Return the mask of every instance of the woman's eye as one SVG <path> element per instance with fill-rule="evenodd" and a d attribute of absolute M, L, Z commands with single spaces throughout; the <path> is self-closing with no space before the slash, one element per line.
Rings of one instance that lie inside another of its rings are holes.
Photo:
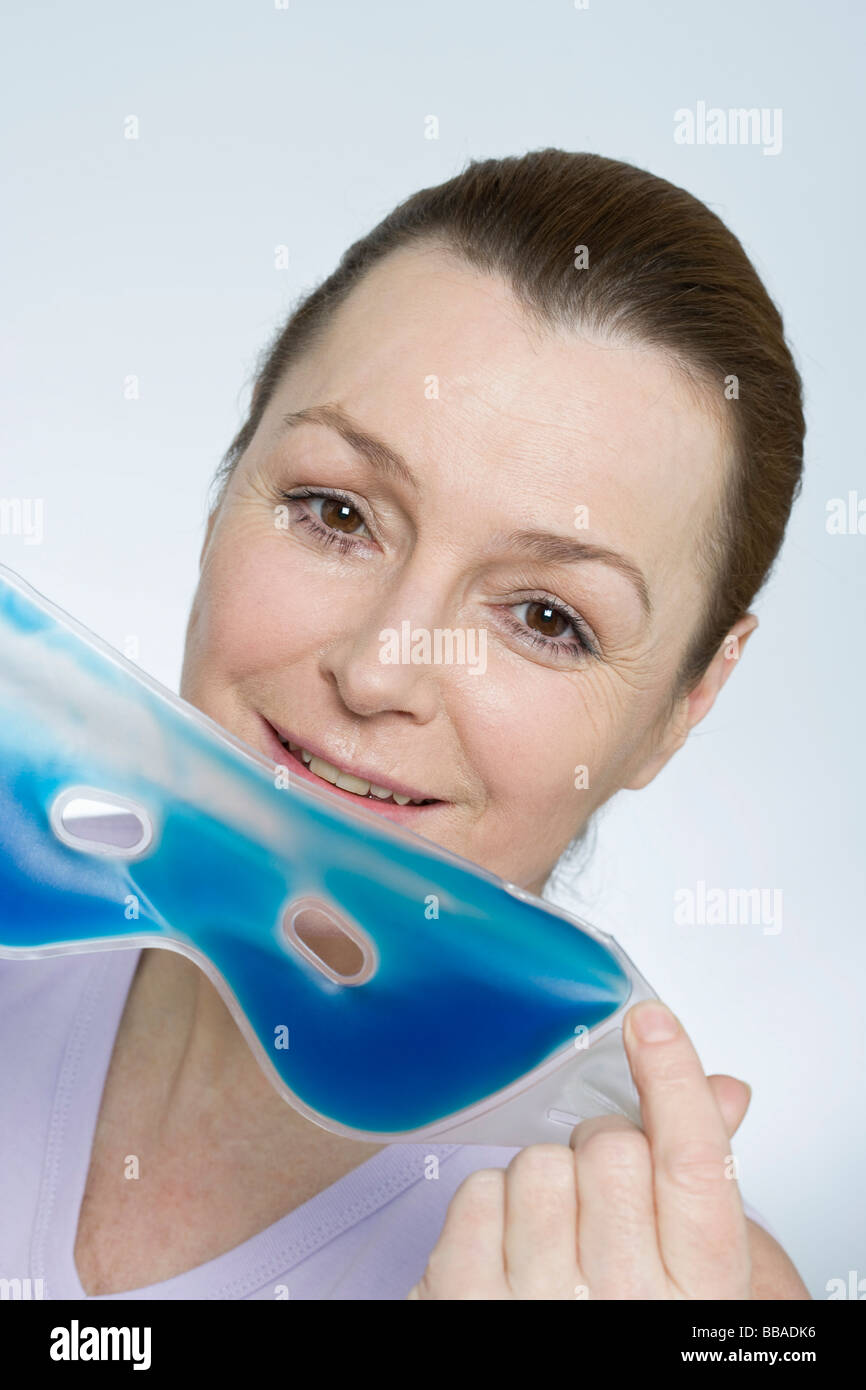
<path fill-rule="evenodd" d="M 582 619 L 565 608 L 545 599 L 535 599 L 507 607 L 508 623 L 520 640 L 547 655 L 556 657 L 599 656 L 598 649 Z"/>
<path fill-rule="evenodd" d="M 321 521 L 330 528 L 346 534 L 354 534 L 365 525 L 363 518 L 355 507 L 345 499 L 327 496 L 316 498 L 307 499 L 314 510 L 317 504 L 321 506 L 321 511 L 317 513 Z"/>
<path fill-rule="evenodd" d="M 570 622 L 562 611 L 549 604 L 538 601 L 532 601 L 517 607 L 527 609 L 523 621 L 531 628 L 545 636 L 553 638 L 557 638 L 570 627 Z"/>
<path fill-rule="evenodd" d="M 340 553 L 361 549 L 373 540 L 369 527 L 362 513 L 349 497 L 341 494 L 319 492 L 310 488 L 291 493 L 283 491 L 280 495 L 283 501 L 290 504 L 295 523 L 309 531 L 318 543 L 328 546 L 336 545 Z"/>

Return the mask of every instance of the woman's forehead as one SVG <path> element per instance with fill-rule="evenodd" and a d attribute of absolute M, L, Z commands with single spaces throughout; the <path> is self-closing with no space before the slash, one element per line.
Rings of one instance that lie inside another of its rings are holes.
<path fill-rule="evenodd" d="M 535 522 L 580 518 L 585 529 L 639 551 L 646 566 L 677 569 L 694 551 L 694 530 L 708 520 L 720 492 L 726 447 L 714 411 L 703 405 L 679 368 L 662 351 L 639 344 L 561 331 L 542 333 L 528 320 L 506 284 L 429 250 L 400 253 L 377 265 L 342 304 L 324 338 L 289 371 L 267 410 L 272 424 L 286 412 L 332 403 L 406 459 L 428 506 L 452 505 L 456 490 L 469 506 L 495 496 Z"/>

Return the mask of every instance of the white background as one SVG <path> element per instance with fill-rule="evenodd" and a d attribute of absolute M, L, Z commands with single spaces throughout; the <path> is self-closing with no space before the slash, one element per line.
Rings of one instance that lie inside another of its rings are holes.
<path fill-rule="evenodd" d="M 864 610 L 866 535 L 828 535 L 827 500 L 866 488 L 861 420 L 863 363 L 862 7 L 850 2 L 592 0 L 585 11 L 564 0 L 403 3 L 237 0 L 5 5 L 3 264 L 8 308 L 3 360 L 1 497 L 44 498 L 44 541 L 0 534 L 0 559 L 115 646 L 137 637 L 140 665 L 176 690 L 212 471 L 242 419 L 256 355 L 298 295 L 330 272 L 343 249 L 411 191 L 454 175 L 467 160 L 553 145 L 625 159 L 687 187 L 716 210 L 741 239 L 781 309 L 806 383 L 809 428 L 805 482 L 774 577 L 756 605 L 761 625 L 716 708 L 651 787 L 615 798 L 601 818 L 597 854 L 567 903 L 613 933 L 690 1030 L 707 1070 L 729 1071 L 753 1084 L 753 1106 L 736 1142 L 743 1195 L 766 1215 L 818 1299 L 830 1278 L 866 1277 L 864 1174 Z M 783 890 L 783 928 L 777 936 L 754 926 L 674 926 L 674 892 L 702 880 L 709 886 Z M 782 108 L 782 153 L 766 157 L 760 147 L 675 144 L 674 110 L 707 106 Z M 124 399 L 124 378 L 139 377 L 140 399 Z M 289 246 L 289 269 L 274 269 L 274 248 Z M 139 117 L 140 139 L 123 138 L 127 116 Z M 424 137 L 429 114 L 440 119 L 439 140 Z"/>

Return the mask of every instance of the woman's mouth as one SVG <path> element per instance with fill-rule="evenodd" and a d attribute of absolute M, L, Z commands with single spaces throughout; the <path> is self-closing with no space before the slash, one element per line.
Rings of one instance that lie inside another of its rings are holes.
<path fill-rule="evenodd" d="M 333 791 L 398 820 L 412 819 L 426 808 L 446 804 L 436 798 L 427 797 L 413 789 L 384 778 L 380 782 L 334 763 L 324 757 L 314 749 L 308 749 L 287 732 L 263 718 L 263 723 L 269 739 L 268 756 L 273 756 L 276 763 L 288 766 L 292 773 L 321 786 L 324 782 Z"/>

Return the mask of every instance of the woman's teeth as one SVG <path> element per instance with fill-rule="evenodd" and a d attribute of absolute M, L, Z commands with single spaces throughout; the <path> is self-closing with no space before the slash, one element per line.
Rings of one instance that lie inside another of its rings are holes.
<path fill-rule="evenodd" d="M 371 796 L 384 801 L 388 799 L 401 806 L 409 804 L 419 805 L 428 804 L 427 800 L 410 798 L 347 773 L 323 759 L 311 754 L 300 746 L 290 741 L 280 740 L 290 751 L 297 753 L 313 773 L 335 786 L 363 797 Z"/>

